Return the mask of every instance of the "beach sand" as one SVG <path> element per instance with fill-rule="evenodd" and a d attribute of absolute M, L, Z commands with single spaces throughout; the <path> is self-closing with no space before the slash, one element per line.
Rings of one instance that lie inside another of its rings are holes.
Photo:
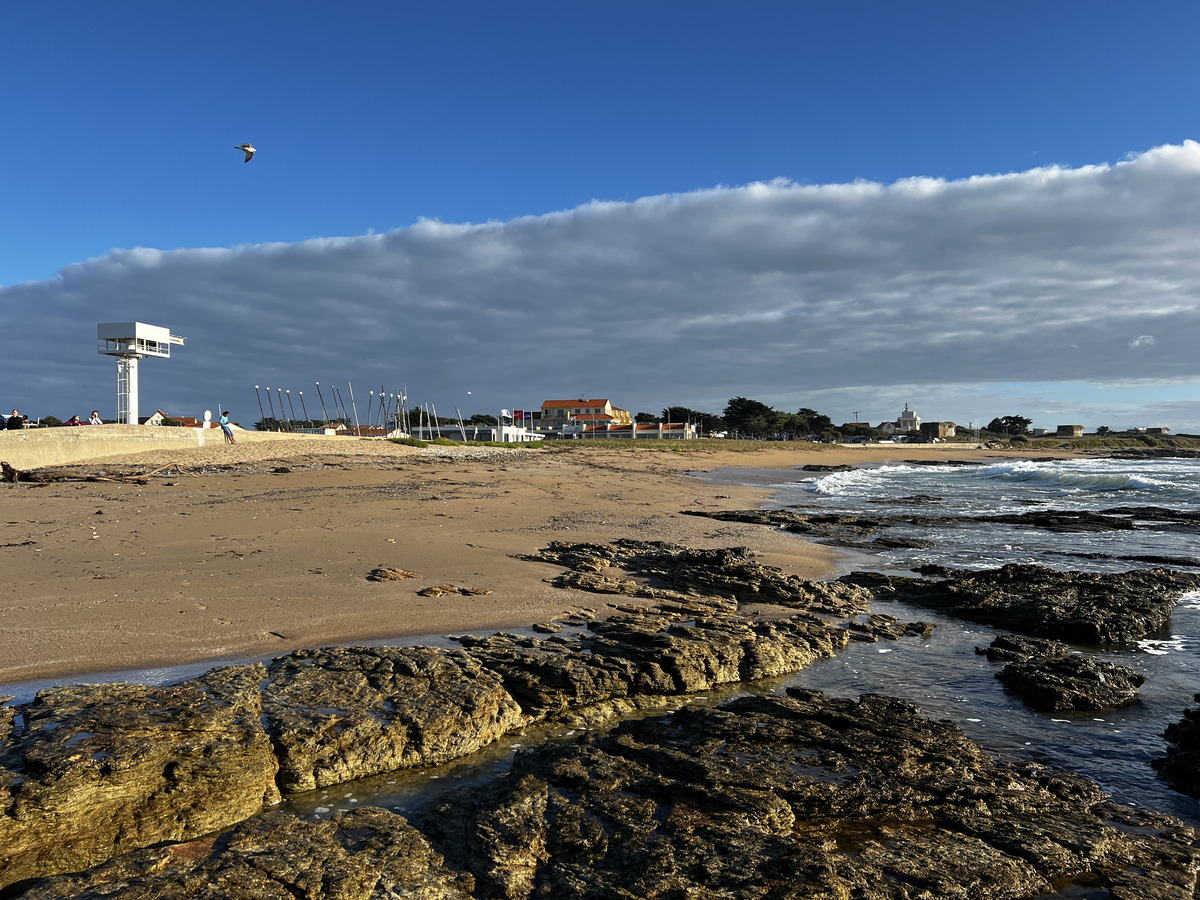
<path fill-rule="evenodd" d="M 681 509 L 752 509 L 769 498 L 766 488 L 712 483 L 686 473 L 730 467 L 772 469 L 910 459 L 991 458 L 1019 455 L 954 445 L 838 446 L 766 443 L 757 451 L 561 448 L 511 451 L 423 450 L 376 440 L 301 437 L 105 458 L 54 470 L 79 475 L 151 474 L 146 485 L 113 481 L 0 484 L 4 512 L 0 551 L 7 588 L 0 603 L 0 685 L 27 680 L 278 655 L 299 648 L 425 635 L 514 628 L 608 611 L 611 598 L 554 588 L 544 582 L 559 570 L 514 558 L 555 540 L 604 542 L 624 537 L 678 542 L 692 547 L 749 546 L 761 562 L 803 577 L 825 578 L 839 568 L 836 551 L 764 528 L 681 515 Z M 440 585 L 484 589 L 488 594 L 420 596 L 419 589 Z M 410 570 L 416 578 L 379 582 L 366 579 L 379 566 Z"/>

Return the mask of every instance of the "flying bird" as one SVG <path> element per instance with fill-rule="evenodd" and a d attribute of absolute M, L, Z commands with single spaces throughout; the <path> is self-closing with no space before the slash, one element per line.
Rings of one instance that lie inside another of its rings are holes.
<path fill-rule="evenodd" d="M 251 159 L 255 152 L 255 148 L 249 143 L 245 143 L 234 148 L 244 151 L 245 155 L 244 162 L 248 163 Z"/>

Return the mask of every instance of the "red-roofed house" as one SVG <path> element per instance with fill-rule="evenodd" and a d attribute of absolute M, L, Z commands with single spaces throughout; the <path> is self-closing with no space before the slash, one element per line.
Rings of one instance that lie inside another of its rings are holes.
<path fill-rule="evenodd" d="M 598 424 L 628 425 L 632 423 L 632 415 L 627 411 L 614 406 L 606 399 L 589 399 L 582 398 L 573 400 L 545 400 L 541 407 L 541 422 L 538 430 L 556 431 L 571 423 L 588 426 Z"/>

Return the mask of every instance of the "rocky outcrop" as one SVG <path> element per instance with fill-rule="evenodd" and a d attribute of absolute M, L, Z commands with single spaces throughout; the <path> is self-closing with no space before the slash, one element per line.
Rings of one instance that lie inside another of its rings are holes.
<path fill-rule="evenodd" d="M 434 648 L 328 648 L 298 652 L 275 660 L 269 667 L 269 680 L 263 688 L 263 709 L 280 764 L 279 782 L 284 793 L 295 793 L 374 774 L 423 765 L 435 765 L 470 753 L 530 721 L 504 687 L 500 677 L 467 655 Z"/>
<path fill-rule="evenodd" d="M 987 513 L 967 516 L 898 514 L 860 515 L 790 508 L 769 510 L 682 510 L 683 514 L 766 526 L 811 537 L 816 540 L 849 546 L 862 546 L 865 538 L 896 526 L 914 526 L 924 528 L 947 528 L 984 523 L 1000 524 L 1042 529 L 1058 533 L 1091 533 L 1117 530 L 1130 531 L 1145 527 L 1163 530 L 1194 532 L 1200 529 L 1200 513 L 1159 507 L 1121 507 L 1095 511 L 1040 509 L 1019 513 Z M 937 498 L 917 497 L 888 501 L 892 505 L 919 506 L 936 502 Z"/>
<path fill-rule="evenodd" d="M 1164 733 L 1167 744 L 1165 757 L 1154 759 L 1152 764 L 1162 778 L 1178 791 L 1200 799 L 1200 707 L 1192 707 L 1185 710 L 1181 720 L 1169 724 Z M 1200 704 L 1200 694 L 1195 694 L 1193 700 Z"/>
<path fill-rule="evenodd" d="M 218 897 L 229 900 L 387 900 L 404 897 L 413 900 L 472 900 L 473 878 L 446 868 L 426 840 L 401 817 L 381 809 L 366 808 L 339 815 L 327 822 L 307 823 L 277 811 L 254 817 L 224 836 L 129 854 L 83 874 L 45 879 L 21 895 L 24 900 L 62 900 L 79 897 L 166 898 L 177 900 Z"/>
<path fill-rule="evenodd" d="M 1036 657 L 1058 658 L 1068 656 L 1072 652 L 1068 645 L 1058 641 L 1003 634 L 997 636 L 987 648 L 976 647 L 975 652 L 980 655 L 986 655 L 990 661 L 1022 661 Z"/>
<path fill-rule="evenodd" d="M 1019 696 L 1032 708 L 1042 711 L 1098 711 L 1127 705 L 1137 699 L 1139 687 L 1146 681 L 1144 676 L 1129 668 L 1079 654 L 1058 657 L 1037 657 L 1010 663 L 995 675 L 1008 689 Z"/>
<path fill-rule="evenodd" d="M 216 669 L 199 678 L 169 687 L 155 688 L 120 684 L 68 686 L 40 692 L 35 701 L 16 710 L 8 708 L 0 739 L 0 887 L 36 875 L 77 870 L 127 851 L 164 841 L 183 841 L 232 825 L 280 798 L 275 783 L 276 761 L 261 723 L 259 684 L 265 673 L 260 665 Z"/>
<path fill-rule="evenodd" d="M 638 611 L 595 622 L 591 634 L 576 639 L 554 638 L 547 640 L 499 635 L 487 638 L 461 638 L 476 660 L 501 676 L 506 687 L 525 713 L 536 719 L 558 718 L 581 709 L 607 706 L 615 710 L 652 706 L 661 698 L 708 690 L 719 685 L 790 674 L 846 646 L 851 632 L 816 617 L 798 616 L 780 620 L 755 619 L 725 614 L 702 615 L 686 622 L 654 612 Z M 876 640 L 894 635 L 881 625 L 873 632 L 868 622 L 862 626 Z"/>
<path fill-rule="evenodd" d="M 827 612 L 834 615 L 851 616 L 866 611 L 871 595 L 848 584 L 809 581 L 785 574 L 780 569 L 754 562 L 751 551 L 744 547 L 697 550 L 666 542 L 623 539 L 607 544 L 553 542 L 537 553 L 518 557 L 530 561 L 551 563 L 570 570 L 570 574 L 550 580 L 556 585 L 605 593 L 619 593 L 659 600 L 676 600 L 688 603 L 726 600 L 716 607 L 732 611 L 742 604 L 762 603 Z M 615 569 L 639 580 L 635 581 L 603 574 Z"/>
<path fill-rule="evenodd" d="M 1013 898 L 1063 892 L 1145 898 L 1192 897 L 1199 861 L 1193 830 L 1168 817 L 1111 804 L 1095 785 L 1077 776 L 1028 763 L 1003 763 L 985 755 L 955 725 L 927 720 L 911 705 L 873 695 L 851 702 L 793 688 L 785 696 L 744 697 L 717 709 L 686 708 L 670 716 L 626 722 L 609 734 L 519 753 L 510 772 L 485 788 L 446 795 L 425 816 L 425 833 L 450 866 L 471 872 L 480 898 L 641 898 L 714 897 Z"/>
<path fill-rule="evenodd" d="M 1055 641 L 1009 635 L 997 636 L 988 649 L 976 648 L 977 653 L 986 654 L 989 660 L 1009 662 L 996 676 L 1011 691 L 1021 697 L 1030 707 L 1043 711 L 1097 711 L 1127 705 L 1137 699 L 1139 689 L 1146 677 L 1129 668 L 1072 652 L 1068 645 Z"/>
<path fill-rule="evenodd" d="M 1116 573 L 1063 572 L 1041 566 L 1013 564 L 998 569 L 979 572 L 936 571 L 950 576 L 939 580 L 891 576 L 860 572 L 842 577 L 841 581 L 869 589 L 878 599 L 893 599 L 936 610 L 971 621 L 1007 628 L 1024 634 L 1053 638 L 1080 645 L 1131 644 L 1164 626 L 1182 593 L 1200 589 L 1200 575 L 1159 568 Z"/>

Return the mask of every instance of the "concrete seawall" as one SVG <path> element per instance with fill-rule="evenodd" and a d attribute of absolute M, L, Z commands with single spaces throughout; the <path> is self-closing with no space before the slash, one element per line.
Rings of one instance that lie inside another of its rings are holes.
<path fill-rule="evenodd" d="M 178 449 L 184 450 L 210 443 L 223 443 L 223 437 L 219 428 L 202 429 L 182 427 L 111 424 L 96 426 L 62 427 L 14 430 L 0 430 L 0 459 L 20 470 L 26 470 L 74 463 L 111 456 L 120 456 L 147 451 Z M 247 432 L 237 430 L 237 440 L 251 442 L 297 438 L 296 434 Z M 314 435 L 313 440 L 338 440 Z"/>

